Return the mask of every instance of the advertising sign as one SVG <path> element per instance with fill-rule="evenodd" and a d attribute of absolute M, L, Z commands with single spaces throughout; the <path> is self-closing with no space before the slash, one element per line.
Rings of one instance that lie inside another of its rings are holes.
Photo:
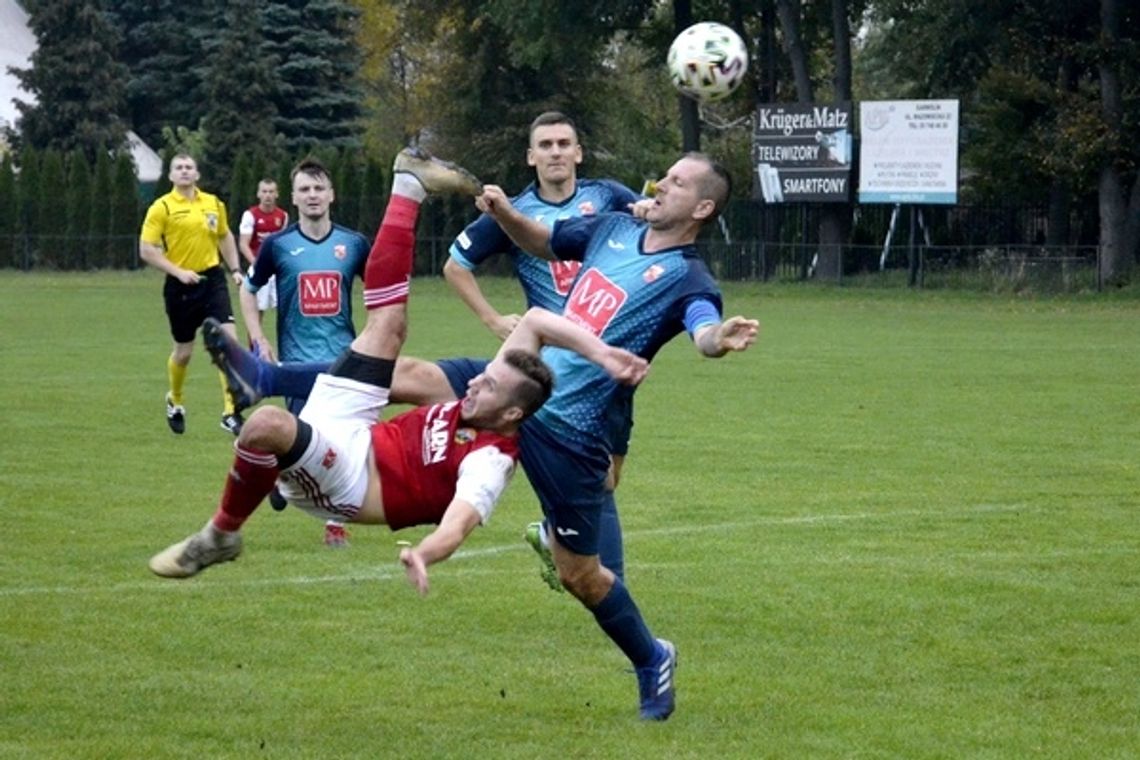
<path fill-rule="evenodd" d="M 860 154 L 858 200 L 863 203 L 957 204 L 959 102 L 955 100 L 918 100 L 914 101 L 869 101 L 860 103 Z"/>
<path fill-rule="evenodd" d="M 764 199 L 768 203 L 799 201 L 832 202 L 847 202 L 850 198 L 850 176 L 852 161 L 852 106 L 850 102 L 832 104 L 761 104 L 757 109 L 753 138 L 753 163 L 756 168 Z"/>

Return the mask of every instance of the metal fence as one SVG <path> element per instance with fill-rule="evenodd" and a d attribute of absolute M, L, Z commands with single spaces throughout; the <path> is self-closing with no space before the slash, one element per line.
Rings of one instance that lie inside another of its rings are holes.
<path fill-rule="evenodd" d="M 954 207 L 900 210 L 887 206 L 858 207 L 852 215 L 851 243 L 837 248 L 838 267 L 828 267 L 842 284 L 972 289 L 997 291 L 1076 292 L 1101 289 L 1096 241 L 1084 242 L 1090 226 L 1079 213 L 1067 225 L 1072 243 L 1058 246 L 1044 246 L 1043 210 L 1035 208 Z M 818 279 L 821 250 L 817 236 L 821 206 L 775 207 L 749 201 L 733 202 L 717 227 L 698 244 L 715 277 L 727 281 L 805 281 Z M 30 270 L 138 269 L 142 264 L 138 257 L 136 236 L 76 236 L 59 233 L 44 235 L 0 235 L 0 268 Z M 421 215 L 415 262 L 416 275 L 439 275 L 454 237 L 476 214 L 467 204 L 428 202 Z M 510 275 L 510 262 L 501 256 L 483 270 L 492 275 Z"/>
<path fill-rule="evenodd" d="M 1101 290 L 1102 284 L 1097 246 L 1069 246 L 1049 248 L 1016 245 L 958 246 L 917 245 L 911 249 L 891 249 L 885 253 L 881 247 L 848 245 L 839 248 L 839 285 L 902 286 L 1020 292 L 1069 293 Z M 711 241 L 700 244 L 703 257 L 716 277 L 724 281 L 804 281 L 817 279 L 820 251 L 818 244 L 774 243 L 759 241 L 727 242 Z"/>

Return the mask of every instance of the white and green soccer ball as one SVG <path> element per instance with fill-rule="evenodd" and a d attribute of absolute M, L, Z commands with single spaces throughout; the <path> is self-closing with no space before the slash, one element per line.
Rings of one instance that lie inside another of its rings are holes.
<path fill-rule="evenodd" d="M 748 67 L 748 54 L 744 43 L 734 30 L 723 24 L 715 22 L 700 22 L 689 27 L 676 36 L 670 47 L 667 58 L 667 63 L 673 85 L 683 94 L 702 102 L 718 101 L 730 95 L 741 83 Z"/>

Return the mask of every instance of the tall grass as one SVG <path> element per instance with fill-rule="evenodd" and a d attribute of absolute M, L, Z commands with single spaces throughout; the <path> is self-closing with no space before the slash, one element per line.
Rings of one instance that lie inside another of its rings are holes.
<path fill-rule="evenodd" d="M 149 555 L 200 526 L 211 513 L 233 452 L 218 425 L 220 391 L 203 352 L 190 365 L 187 435 L 172 437 L 163 420 L 164 363 L 169 347 L 157 275 L 140 272 L 75 275 L 0 274 L 0 507 L 0 758 L 683 757 L 1125 758 L 1139 756 L 1140 463 L 1140 301 L 1083 297 L 1036 300 L 949 293 L 739 285 L 726 288 L 727 311 L 759 316 L 764 332 L 753 352 L 716 361 L 700 360 L 684 338 L 663 351 L 638 399 L 634 441 L 618 499 L 626 533 L 628 582 L 652 628 L 679 645 L 678 712 L 664 725 L 637 722 L 635 679 L 583 609 L 544 588 L 520 532 L 538 511 L 524 477 L 517 477 L 495 517 L 452 560 L 432 570 L 432 594 L 422 600 L 408 587 L 395 561 L 394 535 L 384 529 L 355 528 L 347 551 L 324 549 L 318 523 L 295 512 L 259 511 L 248 524 L 243 558 L 182 583 L 156 579 L 145 568 Z M 423 356 L 486 355 L 495 345 L 437 280 L 414 283 L 409 353 Z M 497 304 L 519 302 L 507 281 L 488 284 Z"/>

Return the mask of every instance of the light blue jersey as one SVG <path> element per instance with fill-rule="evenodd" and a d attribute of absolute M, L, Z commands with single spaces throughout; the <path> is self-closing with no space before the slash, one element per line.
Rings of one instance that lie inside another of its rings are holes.
<path fill-rule="evenodd" d="M 324 239 L 316 241 L 305 236 L 296 223 L 264 240 L 250 276 L 246 278 L 245 287 L 254 293 L 275 275 L 278 301 L 277 316 L 278 359 L 283 362 L 326 362 L 334 360 L 350 345 L 355 336 L 352 314 L 352 285 L 355 277 L 362 277 L 370 248 L 368 241 L 358 233 L 335 224 Z"/>
<path fill-rule="evenodd" d="M 468 270 L 472 270 L 494 255 L 504 252 L 511 257 L 515 273 L 523 289 L 528 307 L 539 307 L 559 313 L 581 267 L 578 261 L 546 261 L 529 255 L 519 250 L 493 219 L 484 214 L 467 227 L 452 244 L 449 252 L 452 259 Z M 539 197 L 537 185 L 533 183 L 511 200 L 512 205 L 529 218 L 536 220 L 549 227 L 560 220 L 615 211 L 624 211 L 641 197 L 625 186 L 612 180 L 578 179 L 572 197 L 558 203 L 550 203 Z"/>
<path fill-rule="evenodd" d="M 694 332 L 703 325 L 720 322 L 721 292 L 692 244 L 648 254 L 641 250 L 648 224 L 621 213 L 562 220 L 553 226 L 550 248 L 558 258 L 582 259 L 582 269 L 561 313 L 602 338 L 608 344 L 626 349 L 650 361 L 662 346 L 682 331 Z M 552 397 L 535 415 L 535 419 L 563 439 L 591 447 L 606 446 L 606 410 L 619 386 L 598 366 L 569 350 L 546 346 L 541 353 L 558 380 Z"/>

